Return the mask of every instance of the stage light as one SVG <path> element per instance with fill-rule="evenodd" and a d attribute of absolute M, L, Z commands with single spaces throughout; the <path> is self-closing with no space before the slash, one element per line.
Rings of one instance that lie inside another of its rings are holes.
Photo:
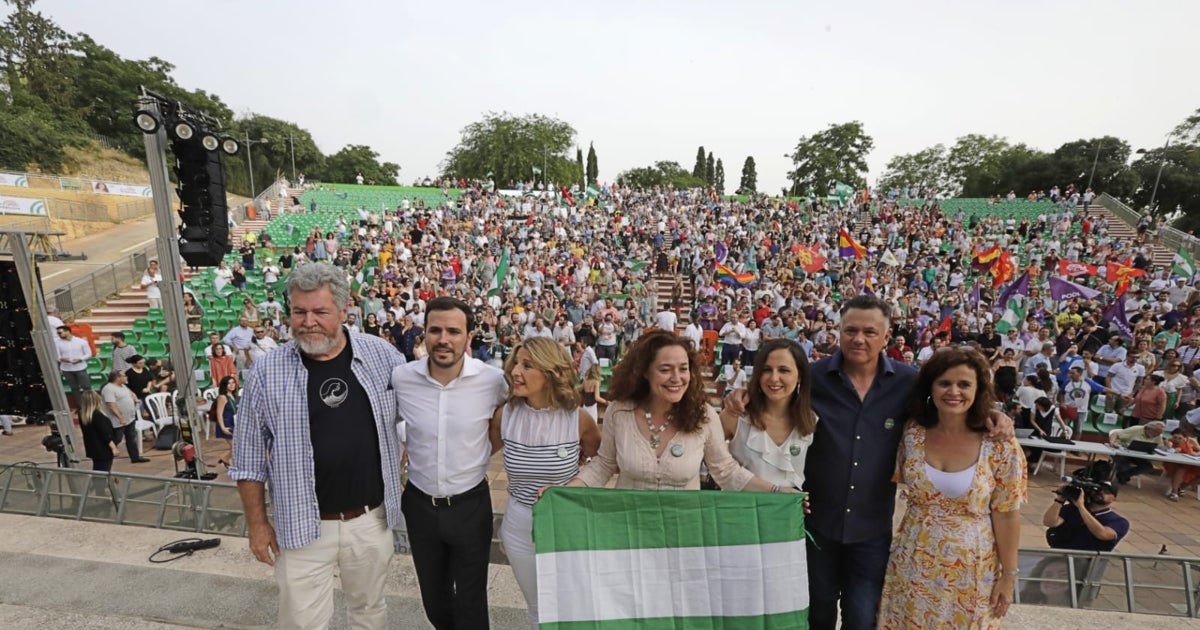
<path fill-rule="evenodd" d="M 158 129 L 160 125 L 158 117 L 154 114 L 148 111 L 140 110 L 135 113 L 134 121 L 137 127 L 144 133 L 148 134 L 155 133 Z"/>
<path fill-rule="evenodd" d="M 217 136 L 211 133 L 205 133 L 201 139 L 202 146 L 209 151 L 216 151 L 220 146 L 220 141 Z"/>
<path fill-rule="evenodd" d="M 221 142 L 221 148 L 227 155 L 236 155 L 240 147 L 236 139 L 229 137 L 224 137 Z"/>
<path fill-rule="evenodd" d="M 179 121 L 172 127 L 175 137 L 181 140 L 190 140 L 195 135 L 195 129 L 188 122 Z"/>

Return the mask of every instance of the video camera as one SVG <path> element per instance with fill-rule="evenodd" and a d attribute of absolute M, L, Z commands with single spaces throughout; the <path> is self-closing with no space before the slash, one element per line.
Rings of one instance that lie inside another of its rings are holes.
<path fill-rule="evenodd" d="M 1078 478 L 1074 478 L 1070 476 L 1064 476 L 1060 479 L 1067 484 L 1054 491 L 1065 499 L 1073 502 L 1083 493 L 1084 499 L 1086 504 L 1094 504 L 1104 502 L 1100 492 L 1105 488 L 1101 484 L 1090 480 Z"/>

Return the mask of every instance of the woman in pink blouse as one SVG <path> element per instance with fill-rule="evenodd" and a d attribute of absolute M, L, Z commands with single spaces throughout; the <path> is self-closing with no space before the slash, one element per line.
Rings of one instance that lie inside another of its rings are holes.
<path fill-rule="evenodd" d="M 715 410 L 707 404 L 697 358 L 688 340 L 666 331 L 651 331 L 635 342 L 614 369 L 608 389 L 611 402 L 606 409 L 599 452 L 568 485 L 602 487 L 617 473 L 617 489 L 699 489 L 701 461 L 706 462 L 710 473 L 724 490 L 739 490 L 796 492 L 760 479 L 738 464 L 730 454 L 725 442 L 721 422 Z"/>

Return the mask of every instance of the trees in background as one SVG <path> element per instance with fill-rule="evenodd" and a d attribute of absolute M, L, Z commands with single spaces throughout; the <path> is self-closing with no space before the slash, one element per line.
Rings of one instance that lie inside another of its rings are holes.
<path fill-rule="evenodd" d="M 863 125 L 859 120 L 846 123 L 835 124 L 810 136 L 801 136 L 790 156 L 794 165 L 788 177 L 792 182 L 792 191 L 799 195 L 811 190 L 823 195 L 835 182 L 842 182 L 858 189 L 866 185 L 865 174 L 867 170 L 866 157 L 874 145 L 873 139 L 865 133 Z"/>
<path fill-rule="evenodd" d="M 62 172 L 65 146 L 83 146 L 98 141 L 144 159 L 144 143 L 130 116 L 141 86 L 166 97 L 177 100 L 220 121 L 227 135 L 269 140 L 252 147 L 256 183 L 269 184 L 278 175 L 291 175 L 291 144 L 295 145 L 296 171 L 305 173 L 310 180 L 353 181 L 355 173 L 343 180 L 326 171 L 326 159 L 313 140 L 311 133 L 295 124 L 255 114 L 236 120 L 230 108 L 216 95 L 200 89 L 185 89 L 173 79 L 174 65 L 157 57 L 141 60 L 125 59 L 84 33 L 68 34 L 35 8 L 36 0 L 3 0 L 13 9 L 0 27 L 0 168 Z M 347 145 L 335 165 L 359 164 L 366 178 L 368 172 L 377 174 L 376 181 L 395 181 L 396 164 L 379 161 L 377 153 L 361 145 Z M 245 151 L 227 160 L 227 190 L 240 194 L 250 194 Z M 369 163 L 362 160 L 365 155 L 375 156 Z"/>
<path fill-rule="evenodd" d="M 578 172 L 576 163 L 567 157 L 576 135 L 574 128 L 566 122 L 539 114 L 518 116 L 505 112 L 501 113 L 487 112 L 481 120 L 469 124 L 462 129 L 459 143 L 447 153 L 441 167 L 443 176 L 459 179 L 485 179 L 490 172 L 501 188 L 533 178 L 540 182 L 563 183 L 576 182 L 583 179 L 583 173 Z"/>
<path fill-rule="evenodd" d="M 589 142 L 589 147 L 586 172 L 586 184 L 596 184 L 598 180 L 598 165 L 596 153 L 593 144 Z"/>
<path fill-rule="evenodd" d="M 757 180 L 756 165 L 753 156 L 748 156 L 745 161 L 743 167 L 739 187 L 737 191 L 740 194 L 753 194 L 757 192 Z"/>

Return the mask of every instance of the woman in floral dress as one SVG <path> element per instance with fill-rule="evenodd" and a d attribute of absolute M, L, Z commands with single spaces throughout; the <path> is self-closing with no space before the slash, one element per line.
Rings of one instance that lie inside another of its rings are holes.
<path fill-rule="evenodd" d="M 995 401 L 988 363 L 977 351 L 949 347 L 934 354 L 918 375 L 910 408 L 912 422 L 905 432 L 897 459 L 897 478 L 907 487 L 907 509 L 891 550 L 878 621 L 879 628 L 946 628 L 954 630 L 998 627 L 1011 602 L 1016 581 L 1020 506 L 1026 497 L 1026 463 L 1016 438 L 1001 441 L 986 439 L 985 422 Z"/>

